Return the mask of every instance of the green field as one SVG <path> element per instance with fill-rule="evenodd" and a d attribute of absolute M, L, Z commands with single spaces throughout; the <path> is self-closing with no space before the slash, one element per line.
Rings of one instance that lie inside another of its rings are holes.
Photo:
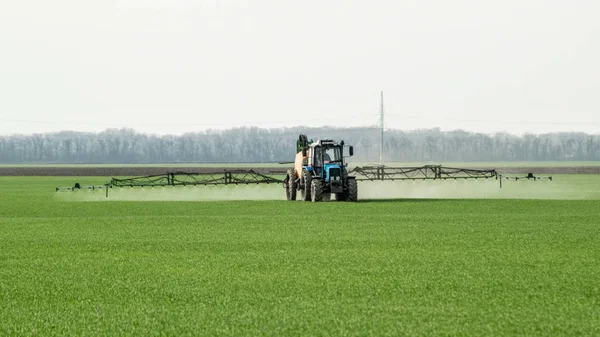
<path fill-rule="evenodd" d="M 53 192 L 54 186 L 71 185 L 75 181 L 101 183 L 107 178 L 33 177 L 0 177 L 0 335 L 131 335 L 316 336 L 346 335 L 351 336 L 599 336 L 600 328 L 600 178 L 580 175 L 555 180 L 568 198 L 589 200 L 547 200 L 489 199 L 406 199 L 365 201 L 357 203 L 292 203 L 280 200 L 244 201 L 79 201 L 83 193 L 69 201 Z M 449 185 L 458 193 L 463 193 L 467 185 Z M 558 196 L 546 190 L 535 198 Z"/>

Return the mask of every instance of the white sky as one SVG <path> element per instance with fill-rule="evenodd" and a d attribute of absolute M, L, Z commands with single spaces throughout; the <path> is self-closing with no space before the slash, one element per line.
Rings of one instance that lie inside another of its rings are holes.
<path fill-rule="evenodd" d="M 98 131 L 111 127 L 132 127 L 143 132 L 178 134 L 206 129 L 250 125 L 269 127 L 325 124 L 343 126 L 372 125 L 378 123 L 379 91 L 384 90 L 387 127 L 403 129 L 439 127 L 487 132 L 506 131 L 513 133 L 563 131 L 600 132 L 600 1 L 535 0 L 473 1 L 327 0 L 284 1 L 280 0 L 18 0 L 0 0 L 0 134 L 29 133 L 63 130 Z"/>

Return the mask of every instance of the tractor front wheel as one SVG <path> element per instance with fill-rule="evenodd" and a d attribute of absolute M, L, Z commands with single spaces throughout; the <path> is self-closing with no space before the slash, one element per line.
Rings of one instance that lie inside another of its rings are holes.
<path fill-rule="evenodd" d="M 323 183 L 319 180 L 312 180 L 311 185 L 311 201 L 314 202 L 319 202 L 323 201 Z"/>

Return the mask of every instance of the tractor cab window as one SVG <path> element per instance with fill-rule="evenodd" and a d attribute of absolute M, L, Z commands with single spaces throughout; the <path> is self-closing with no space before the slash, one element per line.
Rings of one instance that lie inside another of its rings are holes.
<path fill-rule="evenodd" d="M 330 148 L 326 148 L 323 157 L 325 163 L 333 162 L 342 160 L 341 159 L 341 152 L 339 147 L 328 147 Z"/>
<path fill-rule="evenodd" d="M 315 147 L 315 160 L 314 162 L 316 167 L 323 167 L 323 165 L 333 162 L 340 161 L 342 157 L 341 158 L 341 154 L 340 147 L 329 147 L 325 148 L 321 147 Z"/>

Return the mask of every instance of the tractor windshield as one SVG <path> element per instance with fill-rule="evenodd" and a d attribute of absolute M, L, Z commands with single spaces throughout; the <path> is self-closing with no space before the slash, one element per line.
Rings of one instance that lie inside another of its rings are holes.
<path fill-rule="evenodd" d="M 313 167 L 314 167 L 316 173 L 319 174 L 321 173 L 321 169 L 326 164 L 337 162 L 341 164 L 342 160 L 341 150 L 340 146 L 331 146 L 327 147 L 317 146 L 315 148 L 314 163 Z"/>
<path fill-rule="evenodd" d="M 325 152 L 323 154 L 324 163 L 328 163 L 334 161 L 339 161 L 343 158 L 341 158 L 341 153 L 340 148 L 336 146 L 337 147 L 333 147 L 325 148 Z"/>

